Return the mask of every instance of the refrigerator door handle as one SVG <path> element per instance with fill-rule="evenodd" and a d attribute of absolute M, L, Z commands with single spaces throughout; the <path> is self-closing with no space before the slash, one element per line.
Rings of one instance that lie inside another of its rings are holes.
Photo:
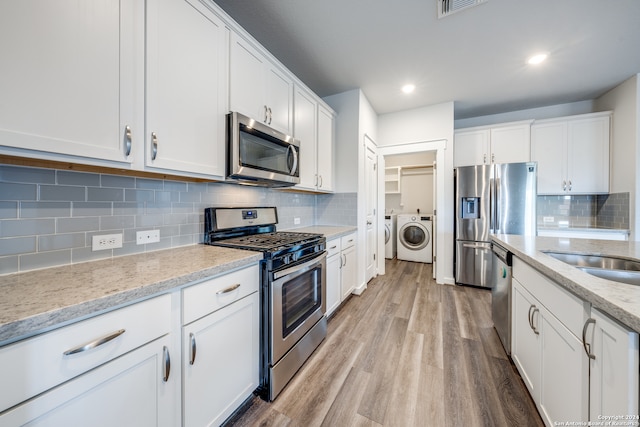
<path fill-rule="evenodd" d="M 464 242 L 463 247 L 468 248 L 476 249 L 491 250 L 491 248 L 488 243 L 480 244 L 469 243 L 465 243 Z"/>
<path fill-rule="evenodd" d="M 497 234 L 500 232 L 500 220 L 501 216 L 500 207 L 500 202 L 501 198 L 500 189 L 501 179 L 498 177 L 494 179 L 494 185 L 495 189 L 494 190 L 495 196 L 493 205 L 494 211 L 494 219 L 493 232 Z"/>

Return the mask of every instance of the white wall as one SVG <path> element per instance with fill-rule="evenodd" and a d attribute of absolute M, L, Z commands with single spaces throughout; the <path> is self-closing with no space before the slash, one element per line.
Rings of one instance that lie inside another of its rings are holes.
<path fill-rule="evenodd" d="M 454 203 L 453 172 L 454 102 L 450 102 L 394 113 L 386 114 L 378 116 L 378 145 L 382 154 L 397 154 L 403 152 L 417 152 L 412 146 L 424 147 L 419 151 L 425 151 L 437 150 L 437 168 L 436 172 L 437 192 L 436 249 L 437 266 L 436 273 L 436 282 L 441 283 L 454 283 L 453 260 L 453 247 L 454 241 L 453 228 L 454 222 L 453 207 Z"/>
<path fill-rule="evenodd" d="M 595 101 L 596 108 L 601 111 L 613 110 L 611 149 L 610 147 L 610 193 L 630 192 L 630 212 L 631 240 L 640 240 L 640 209 L 638 205 L 640 201 L 640 148 L 640 87 L 639 74 L 633 76 Z"/>
<path fill-rule="evenodd" d="M 364 167 L 364 136 L 366 135 L 376 143 L 378 120 L 377 115 L 360 89 L 356 89 L 327 97 L 323 100 L 336 112 L 335 169 L 336 192 L 357 192 L 358 262 L 357 272 L 358 276 L 358 287 L 356 293 L 362 292 L 366 287 L 365 274 L 366 238 L 365 223 L 366 225 Z M 378 233 L 383 233 L 384 217 L 381 217 Z M 384 256 L 379 256 L 380 262 L 384 262 Z"/>

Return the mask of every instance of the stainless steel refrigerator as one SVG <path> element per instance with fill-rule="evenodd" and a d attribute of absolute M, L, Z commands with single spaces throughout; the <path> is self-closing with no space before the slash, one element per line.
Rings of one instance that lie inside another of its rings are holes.
<path fill-rule="evenodd" d="M 536 235 L 536 182 L 537 164 L 533 162 L 519 163 L 483 165 L 456 168 L 455 180 L 456 204 L 456 228 L 455 283 L 485 287 L 491 287 L 492 269 L 492 253 L 489 234 L 503 234 Z"/>

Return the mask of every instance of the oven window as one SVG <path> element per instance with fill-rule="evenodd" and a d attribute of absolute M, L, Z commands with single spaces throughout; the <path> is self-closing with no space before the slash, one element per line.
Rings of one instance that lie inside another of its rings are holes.
<path fill-rule="evenodd" d="M 282 290 L 283 338 L 285 338 L 301 324 L 322 305 L 321 279 L 322 269 L 319 267 L 287 281 L 283 286 Z"/>

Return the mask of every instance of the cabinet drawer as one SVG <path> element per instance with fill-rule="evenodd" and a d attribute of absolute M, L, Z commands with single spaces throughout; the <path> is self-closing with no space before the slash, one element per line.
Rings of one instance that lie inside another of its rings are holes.
<path fill-rule="evenodd" d="M 517 258 L 513 258 L 513 276 L 534 296 L 577 337 L 581 336 L 583 326 L 588 317 L 590 304 L 558 285 L 530 266 Z"/>
<path fill-rule="evenodd" d="M 22 341 L 0 348 L 0 375 L 4 384 L 11 384 L 11 387 L 0 387 L 0 412 L 31 397 L 94 368 L 168 333 L 171 329 L 171 296 L 167 294 L 86 320 Z"/>
<path fill-rule="evenodd" d="M 221 276 L 213 278 L 187 288 L 183 290 L 183 324 L 187 324 L 219 309 L 258 290 L 259 288 L 259 267 L 257 265 L 240 270 Z"/>
<path fill-rule="evenodd" d="M 341 245 L 343 250 L 351 246 L 354 246 L 356 242 L 356 232 L 352 233 L 342 237 L 341 240 Z"/>
<path fill-rule="evenodd" d="M 326 242 L 327 258 L 340 253 L 341 249 L 341 240 L 340 238 L 336 238 Z"/>

